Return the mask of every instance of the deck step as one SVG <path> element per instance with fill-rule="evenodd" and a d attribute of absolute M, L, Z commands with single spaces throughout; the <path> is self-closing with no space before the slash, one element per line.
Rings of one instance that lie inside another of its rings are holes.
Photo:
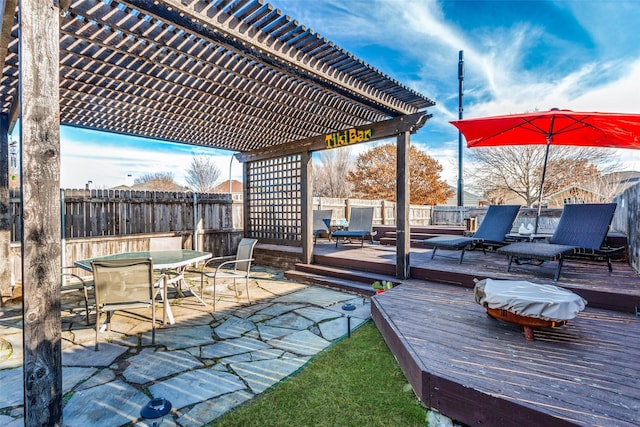
<path fill-rule="evenodd" d="M 374 291 L 372 287 L 372 282 L 379 280 L 388 280 L 398 285 L 398 280 L 393 277 L 372 272 L 355 270 L 315 264 L 306 264 L 300 263 L 295 265 L 295 270 L 289 270 L 284 273 L 287 278 L 302 281 L 306 283 L 311 283 L 354 292 L 365 295 L 373 295 Z"/>
<path fill-rule="evenodd" d="M 350 292 L 365 296 L 370 296 L 374 294 L 374 292 L 370 285 L 367 285 L 357 282 L 325 276 L 307 272 L 294 270 L 286 270 L 284 276 L 288 279 L 321 286 L 333 289 Z"/>
<path fill-rule="evenodd" d="M 416 239 L 412 237 L 410 240 L 410 246 L 418 248 L 431 248 L 434 246 L 424 243 L 424 239 Z M 395 246 L 397 241 L 396 236 L 392 237 L 384 237 L 380 239 L 380 244 L 384 245 Z M 430 237 L 436 237 L 434 234 Z"/>

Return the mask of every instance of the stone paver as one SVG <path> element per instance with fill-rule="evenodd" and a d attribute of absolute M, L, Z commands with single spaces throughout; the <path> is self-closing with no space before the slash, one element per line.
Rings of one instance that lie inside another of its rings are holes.
<path fill-rule="evenodd" d="M 113 361 L 129 350 L 129 347 L 119 345 L 110 343 L 100 343 L 99 347 L 99 351 L 95 351 L 93 343 L 89 346 L 81 345 L 76 345 L 66 348 L 62 353 L 62 362 L 63 366 L 105 367 L 111 365 Z"/>
<path fill-rule="evenodd" d="M 6 369 L 0 370 L 0 384 L 2 385 L 0 395 L 0 408 L 11 407 L 23 403 L 23 372 L 22 368 L 14 368 L 12 369 Z"/>
<path fill-rule="evenodd" d="M 63 366 L 64 426 L 150 426 L 149 421 L 140 419 L 140 409 L 153 397 L 164 397 L 172 403 L 173 409 L 162 425 L 181 427 L 199 426 L 210 422 L 302 369 L 311 358 L 347 334 L 347 316 L 349 316 L 352 330 L 370 318 L 370 300 L 333 290 L 283 280 L 281 272 L 260 268 L 259 277 L 251 281 L 250 292 L 254 304 L 248 306 L 246 298 L 225 298 L 214 314 L 192 297 L 176 299 L 170 294 L 176 320 L 174 325 L 159 325 L 156 329 L 156 343 L 152 346 L 149 322 L 142 322 L 138 316 L 113 316 L 113 331 L 100 333 L 100 351 L 94 352 L 95 331 L 85 323 L 82 301 L 63 302 L 62 362 Z M 19 426 L 24 424 L 22 403 L 23 395 L 21 308 L 3 308 L 0 313 L 0 425 Z M 341 308 L 347 301 L 355 306 L 355 310 L 346 311 Z"/>
<path fill-rule="evenodd" d="M 314 322 L 299 315 L 295 313 L 291 312 L 273 318 L 264 322 L 265 325 L 274 327 L 294 329 L 295 330 L 301 330 L 309 328 Z"/>
<path fill-rule="evenodd" d="M 128 359 L 129 365 L 122 374 L 128 382 L 139 384 L 143 384 L 173 375 L 186 370 L 190 370 L 203 365 L 197 358 L 185 351 L 154 351 L 154 349 L 143 349 L 141 353 Z"/>
<path fill-rule="evenodd" d="M 267 343 L 275 347 L 288 350 L 296 354 L 303 355 L 313 355 L 321 351 L 332 343 L 307 330 L 303 330 L 279 339 L 269 340 Z"/>
<path fill-rule="evenodd" d="M 242 336 L 241 338 L 231 339 L 214 344 L 202 347 L 201 352 L 201 357 L 207 359 L 211 359 L 229 356 L 238 354 L 247 353 L 251 351 L 260 350 L 269 348 L 269 345 L 259 340 Z"/>
<path fill-rule="evenodd" d="M 235 407 L 254 397 L 252 393 L 242 390 L 224 395 L 195 405 L 189 410 L 182 415 L 178 417 L 177 422 L 184 427 L 197 427 L 209 423 Z"/>
<path fill-rule="evenodd" d="M 81 382 L 92 376 L 97 370 L 96 368 L 80 367 L 63 367 L 62 371 L 63 381 L 63 393 L 67 393 L 73 388 Z"/>
<path fill-rule="evenodd" d="M 272 317 L 281 315 L 295 310 L 300 308 L 305 307 L 305 304 L 300 303 L 296 304 L 288 304 L 281 303 L 277 304 L 273 304 L 260 311 L 256 312 L 254 316 L 259 316 L 259 315 Z"/>
<path fill-rule="evenodd" d="M 320 335 L 327 340 L 332 341 L 349 334 L 349 326 L 352 332 L 359 326 L 367 320 L 351 317 L 349 322 L 347 318 L 342 317 L 319 324 Z"/>
<path fill-rule="evenodd" d="M 303 302 L 312 301 L 314 305 L 326 307 L 353 298 L 353 296 L 347 293 L 332 290 L 320 287 L 314 287 L 312 286 L 304 288 L 292 293 L 279 297 L 274 300 L 276 302 Z"/>
<path fill-rule="evenodd" d="M 231 364 L 231 368 L 246 382 L 254 393 L 258 394 L 271 387 L 298 370 L 308 362 L 309 358 L 302 357 L 297 358 L 273 359 L 251 362 L 243 362 Z"/>
<path fill-rule="evenodd" d="M 300 315 L 315 322 L 321 322 L 330 319 L 334 319 L 339 317 L 343 317 L 341 313 L 318 307 L 305 307 L 294 311 L 295 313 Z"/>
<path fill-rule="evenodd" d="M 162 397 L 169 400 L 175 409 L 179 409 L 192 404 L 202 402 L 218 396 L 245 389 L 245 385 L 236 375 L 211 369 L 199 369 L 199 370 L 187 372 L 154 385 L 150 386 L 149 390 L 152 394 L 154 398 L 158 397 Z"/>
<path fill-rule="evenodd" d="M 169 350 L 184 349 L 213 343 L 212 332 L 211 326 L 205 325 L 186 327 L 181 327 L 177 322 L 175 327 L 159 330 L 156 331 L 156 339 L 158 344 L 164 346 Z"/>
<path fill-rule="evenodd" d="M 265 341 L 278 338 L 297 332 L 295 329 L 279 327 L 270 326 L 263 324 L 258 324 L 258 330 L 260 338 Z"/>
<path fill-rule="evenodd" d="M 63 411 L 64 425 L 70 427 L 111 427 L 121 425 L 139 417 L 141 408 L 149 401 L 148 397 L 125 382 L 115 381 L 74 393 Z"/>
<path fill-rule="evenodd" d="M 236 337 L 241 336 L 252 330 L 256 330 L 256 325 L 252 322 L 248 320 L 232 316 L 219 326 L 214 329 L 217 336 L 223 339 L 228 338 L 232 338 Z"/>

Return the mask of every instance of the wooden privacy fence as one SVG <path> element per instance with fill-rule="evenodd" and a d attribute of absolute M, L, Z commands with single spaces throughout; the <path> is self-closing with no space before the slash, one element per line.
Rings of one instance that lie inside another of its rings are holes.
<path fill-rule="evenodd" d="M 347 199 L 339 198 L 313 197 L 313 209 L 330 209 L 334 212 L 332 218 L 334 222 L 341 219 L 349 220 L 349 212 L 352 207 L 374 207 L 373 225 L 396 225 L 396 202 L 382 200 Z M 434 207 L 426 205 L 411 205 L 409 214 L 410 220 L 410 225 L 431 225 L 432 211 Z"/>
<path fill-rule="evenodd" d="M 242 201 L 242 194 L 146 191 L 65 189 L 61 191 L 61 223 L 65 239 L 171 232 L 185 232 L 215 230 L 243 230 Z M 19 193 L 13 193 L 10 200 L 11 216 L 11 241 L 21 241 L 20 216 L 20 202 Z"/>

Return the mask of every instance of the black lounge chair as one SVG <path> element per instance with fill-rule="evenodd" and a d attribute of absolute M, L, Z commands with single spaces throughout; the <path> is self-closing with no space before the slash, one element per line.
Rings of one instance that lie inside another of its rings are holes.
<path fill-rule="evenodd" d="M 521 258 L 542 261 L 559 261 L 553 281 L 558 281 L 565 257 L 570 255 L 584 253 L 588 251 L 599 251 L 605 239 L 616 208 L 615 202 L 609 204 L 573 204 L 565 205 L 557 227 L 548 243 L 538 242 L 523 242 L 515 243 L 499 248 L 497 252 L 508 256 L 507 272 L 509 272 L 513 260 Z"/>
<path fill-rule="evenodd" d="M 423 244 L 433 246 L 432 259 L 435 255 L 437 249 L 440 248 L 451 250 L 462 250 L 459 261 L 461 265 L 465 251 L 468 247 L 481 245 L 484 253 L 486 253 L 484 243 L 493 243 L 495 244 L 504 242 L 506 234 L 510 232 L 520 207 L 519 205 L 490 205 L 485 216 L 478 229 L 471 237 L 467 236 L 440 236 L 431 238 L 424 240 Z"/>
<path fill-rule="evenodd" d="M 369 237 L 373 244 L 373 238 L 372 231 L 374 208 L 372 207 L 363 207 L 359 208 L 355 207 L 350 209 L 349 225 L 347 230 L 337 230 L 332 233 L 332 237 L 336 239 L 336 247 L 341 236 L 346 241 L 356 237 L 362 240 L 361 247 L 363 247 L 365 237 Z"/>

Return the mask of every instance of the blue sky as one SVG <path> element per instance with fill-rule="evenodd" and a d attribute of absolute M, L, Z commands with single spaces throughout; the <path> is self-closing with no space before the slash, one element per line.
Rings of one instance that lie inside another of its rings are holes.
<path fill-rule="evenodd" d="M 458 117 L 458 51 L 463 50 L 465 61 L 465 118 L 548 109 L 554 107 L 585 111 L 602 111 L 640 113 L 640 46 L 637 27 L 640 20 L 640 1 L 609 0 L 605 1 L 578 0 L 570 1 L 471 1 L 378 0 L 272 0 L 275 7 L 361 59 L 435 101 L 437 106 L 428 110 L 435 116 L 411 139 L 413 143 L 440 161 L 444 169 L 442 177 L 454 186 L 457 178 L 457 130 L 447 122 Z M 92 179 L 94 187 L 104 188 L 125 183 L 133 177 L 156 171 L 172 171 L 177 181 L 182 183 L 193 153 L 214 155 L 224 178 L 229 175 L 230 153 L 198 149 L 191 146 L 153 142 L 113 135 L 62 128 L 62 188 L 79 188 Z M 640 170 L 640 150 L 623 150 L 620 157 L 627 169 Z M 241 178 L 241 167 L 233 160 L 231 173 L 234 178 Z"/>

